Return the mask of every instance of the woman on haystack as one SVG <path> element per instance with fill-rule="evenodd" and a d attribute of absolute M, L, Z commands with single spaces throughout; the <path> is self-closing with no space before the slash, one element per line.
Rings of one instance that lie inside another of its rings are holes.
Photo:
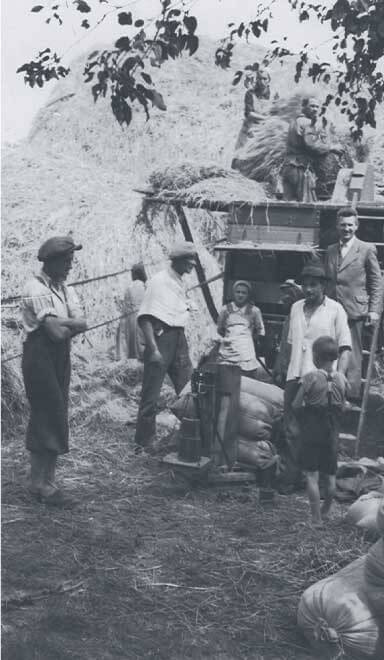
<path fill-rule="evenodd" d="M 253 76 L 246 77 L 245 82 L 245 86 L 250 87 L 245 94 L 244 101 L 244 117 L 243 122 L 235 147 L 235 152 L 231 167 L 238 170 L 247 176 L 243 169 L 243 150 L 253 137 L 253 131 L 257 125 L 267 117 L 270 94 L 270 75 L 265 69 L 259 68 Z"/>
<path fill-rule="evenodd" d="M 71 236 L 49 238 L 39 249 L 38 258 L 43 264 L 41 272 L 27 283 L 23 299 L 23 321 L 25 336 L 23 347 L 22 370 L 26 392 L 31 408 L 26 438 L 26 447 L 30 454 L 31 477 L 30 490 L 33 495 L 48 504 L 60 504 L 63 500 L 61 494 L 55 483 L 57 456 L 68 452 L 69 429 L 68 424 L 68 397 L 70 377 L 70 343 L 72 337 L 86 330 L 87 326 L 74 289 L 66 286 L 65 281 L 72 267 L 74 252 L 81 249 L 82 245 L 76 245 Z"/>

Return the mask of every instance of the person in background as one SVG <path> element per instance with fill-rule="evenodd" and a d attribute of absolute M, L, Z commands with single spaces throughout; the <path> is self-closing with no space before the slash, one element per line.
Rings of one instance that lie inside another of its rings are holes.
<path fill-rule="evenodd" d="M 248 86 L 251 80 L 251 86 L 245 94 L 244 101 L 244 117 L 243 122 L 235 147 L 235 153 L 231 167 L 243 171 L 243 165 L 241 161 L 244 159 L 243 148 L 248 146 L 253 137 L 253 128 L 267 117 L 267 105 L 269 105 L 270 93 L 270 75 L 264 68 L 260 68 L 253 76 L 246 78 L 244 83 Z"/>
<path fill-rule="evenodd" d="M 22 311 L 25 339 L 23 344 L 22 371 L 27 397 L 30 404 L 30 415 L 26 438 L 26 448 L 30 452 L 31 480 L 30 487 L 32 494 L 48 504 L 60 504 L 63 498 L 55 482 L 56 465 L 58 456 L 69 452 L 68 399 L 70 376 L 70 346 L 72 337 L 86 330 L 87 325 L 73 287 L 66 287 L 65 282 L 73 264 L 74 252 L 81 249 L 82 245 L 76 245 L 71 236 L 49 238 L 39 249 L 38 258 L 43 264 L 41 272 L 28 282 L 24 291 Z"/>
<path fill-rule="evenodd" d="M 299 454 L 299 465 L 306 475 L 307 492 L 311 510 L 312 520 L 315 526 L 322 526 L 322 519 L 326 519 L 330 511 L 336 487 L 337 453 L 340 419 L 340 415 L 345 403 L 346 381 L 344 374 L 333 370 L 339 355 L 338 345 L 331 336 L 322 336 L 314 341 L 312 348 L 313 361 L 315 369 L 305 374 L 302 378 L 292 406 L 297 415 L 301 438 Z M 326 489 L 324 503 L 320 508 L 319 472 L 326 476 Z"/>
<path fill-rule="evenodd" d="M 327 295 L 341 303 L 347 314 L 352 338 L 352 352 L 346 376 L 349 384 L 347 399 L 360 401 L 361 393 L 362 357 L 363 346 L 362 337 L 364 324 L 372 325 L 379 320 L 379 311 L 383 294 L 383 281 L 377 257 L 375 245 L 361 241 L 355 235 L 359 226 L 357 210 L 347 207 L 339 210 L 337 216 L 337 228 L 339 239 L 338 243 L 329 246 L 326 253 L 325 263 L 326 273 L 328 278 Z"/>
<path fill-rule="evenodd" d="M 142 360 L 145 346 L 144 338 L 141 330 L 137 322 L 137 315 L 145 294 L 147 278 L 144 266 L 141 262 L 133 265 L 131 270 L 132 282 L 128 287 L 125 293 L 122 310 L 122 314 L 126 315 L 120 322 L 117 332 L 116 341 L 116 356 L 119 361 L 124 356 L 129 359 L 137 359 Z"/>
<path fill-rule="evenodd" d="M 281 335 L 278 353 L 275 362 L 273 369 L 273 378 L 276 385 L 281 386 L 285 385 L 288 368 L 290 353 L 289 355 L 288 343 L 289 321 L 289 315 L 292 305 L 298 300 L 303 298 L 303 294 L 301 286 L 291 279 L 288 279 L 280 285 L 281 293 L 281 301 L 287 314 L 282 327 Z"/>
<path fill-rule="evenodd" d="M 164 378 L 168 374 L 178 395 L 192 375 L 192 366 L 184 330 L 189 314 L 189 305 L 182 279 L 183 275 L 192 271 L 195 265 L 196 249 L 192 242 L 181 241 L 174 246 L 169 255 L 170 263 L 169 267 L 156 274 L 149 282 L 138 316 L 138 322 L 143 332 L 145 341 L 143 381 L 137 421 L 135 439 L 136 451 L 145 448 L 150 448 L 156 436 L 156 408 Z"/>
<path fill-rule="evenodd" d="M 302 110 L 300 115 L 292 121 L 288 129 L 286 155 L 281 172 L 284 199 L 290 201 L 316 201 L 316 173 L 319 161 L 330 153 L 341 154 L 343 150 L 340 144 L 334 142 L 319 120 L 320 103 L 314 96 L 302 99 Z"/>
<path fill-rule="evenodd" d="M 233 284 L 233 301 L 224 306 L 220 312 L 217 324 L 218 334 L 223 337 L 218 352 L 219 360 L 224 363 L 230 363 L 239 365 L 244 375 L 255 378 L 258 365 L 255 346 L 261 337 L 266 336 L 261 311 L 250 300 L 252 288 L 250 282 L 239 280 Z"/>
<path fill-rule="evenodd" d="M 330 336 L 335 340 L 338 347 L 338 357 L 337 370 L 346 375 L 351 349 L 351 336 L 348 324 L 347 316 L 341 304 L 325 296 L 325 289 L 327 280 L 325 270 L 322 264 L 313 263 L 305 266 L 301 275 L 301 282 L 304 298 L 296 302 L 292 305 L 290 314 L 288 339 L 289 361 L 284 394 L 284 423 L 287 443 L 293 458 L 296 462 L 298 455 L 299 432 L 296 416 L 292 408 L 292 403 L 296 396 L 300 383 L 300 379 L 315 368 L 312 357 L 312 346 L 315 340 L 324 335 Z"/>

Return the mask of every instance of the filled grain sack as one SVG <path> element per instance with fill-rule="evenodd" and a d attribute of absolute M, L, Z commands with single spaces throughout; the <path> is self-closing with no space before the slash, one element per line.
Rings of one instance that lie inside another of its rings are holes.
<path fill-rule="evenodd" d="M 271 439 L 272 427 L 282 416 L 283 412 L 283 391 L 279 388 L 273 385 L 254 380 L 247 377 L 242 377 L 239 406 L 239 424 L 238 431 L 239 435 L 248 440 L 261 441 L 268 441 Z"/>
<path fill-rule="evenodd" d="M 336 500 L 343 502 L 351 502 L 356 500 L 359 496 L 370 493 L 372 491 L 378 491 L 384 493 L 384 480 L 383 475 L 372 469 L 365 466 L 357 461 L 352 461 L 339 464 L 336 475 Z"/>
<path fill-rule="evenodd" d="M 268 441 L 257 441 L 249 440 L 238 435 L 237 455 L 237 459 L 240 463 L 244 463 L 253 467 L 263 470 L 268 468 L 275 464 L 278 460 L 278 456 L 272 443 Z"/>
<path fill-rule="evenodd" d="M 367 589 L 366 591 L 369 604 L 372 610 L 379 619 L 384 623 L 384 539 L 380 538 L 370 549 L 367 555 L 365 566 L 365 577 Z M 384 646 L 383 648 L 383 657 L 384 655 Z"/>
<path fill-rule="evenodd" d="M 379 508 L 382 507 L 384 501 L 384 497 L 383 493 L 373 491 L 358 498 L 349 508 L 346 514 L 346 520 L 361 529 L 371 531 L 379 532 L 377 525 Z"/>
<path fill-rule="evenodd" d="M 299 602 L 298 615 L 298 624 L 313 648 L 324 660 L 333 660 L 344 658 L 351 660 L 383 660 L 383 624 L 371 609 L 367 595 L 367 587 L 365 575 L 367 557 L 363 556 L 339 571 L 334 575 L 324 579 L 309 587 L 303 594 Z"/>
<path fill-rule="evenodd" d="M 271 437 L 272 427 L 275 422 L 283 416 L 283 391 L 275 386 L 245 377 L 241 377 L 240 391 L 238 429 L 239 435 L 246 439 L 256 441 L 269 441 Z M 180 394 L 178 398 L 171 406 L 171 411 L 181 420 L 183 416 L 194 416 L 195 404 L 191 392 L 191 385 L 189 382 Z"/>

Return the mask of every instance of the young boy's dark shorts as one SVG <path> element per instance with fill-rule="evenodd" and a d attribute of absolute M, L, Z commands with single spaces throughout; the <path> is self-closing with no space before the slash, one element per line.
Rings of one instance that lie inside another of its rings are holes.
<path fill-rule="evenodd" d="M 300 441 L 299 464 L 302 471 L 309 472 L 320 472 L 329 475 L 335 475 L 337 468 L 337 456 L 339 425 L 339 410 L 334 410 L 328 411 L 328 408 L 317 406 L 307 406 L 300 411 Z"/>

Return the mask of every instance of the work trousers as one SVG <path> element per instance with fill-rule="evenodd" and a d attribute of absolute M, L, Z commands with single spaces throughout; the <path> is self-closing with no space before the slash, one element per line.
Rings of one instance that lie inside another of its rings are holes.
<path fill-rule="evenodd" d="M 352 351 L 351 352 L 346 376 L 348 381 L 348 391 L 347 396 L 350 398 L 357 399 L 361 397 L 362 360 L 362 356 L 363 344 L 362 339 L 364 324 L 364 319 L 350 319 L 348 321 L 351 334 Z"/>
<path fill-rule="evenodd" d="M 143 447 L 151 445 L 156 435 L 156 417 L 157 405 L 164 378 L 168 374 L 178 395 L 191 378 L 192 368 L 188 348 L 183 328 L 169 328 L 156 338 L 158 348 L 163 358 L 163 363 L 149 361 L 150 355 L 146 348 L 144 355 L 144 368 L 142 389 L 136 428 L 135 443 Z"/>

